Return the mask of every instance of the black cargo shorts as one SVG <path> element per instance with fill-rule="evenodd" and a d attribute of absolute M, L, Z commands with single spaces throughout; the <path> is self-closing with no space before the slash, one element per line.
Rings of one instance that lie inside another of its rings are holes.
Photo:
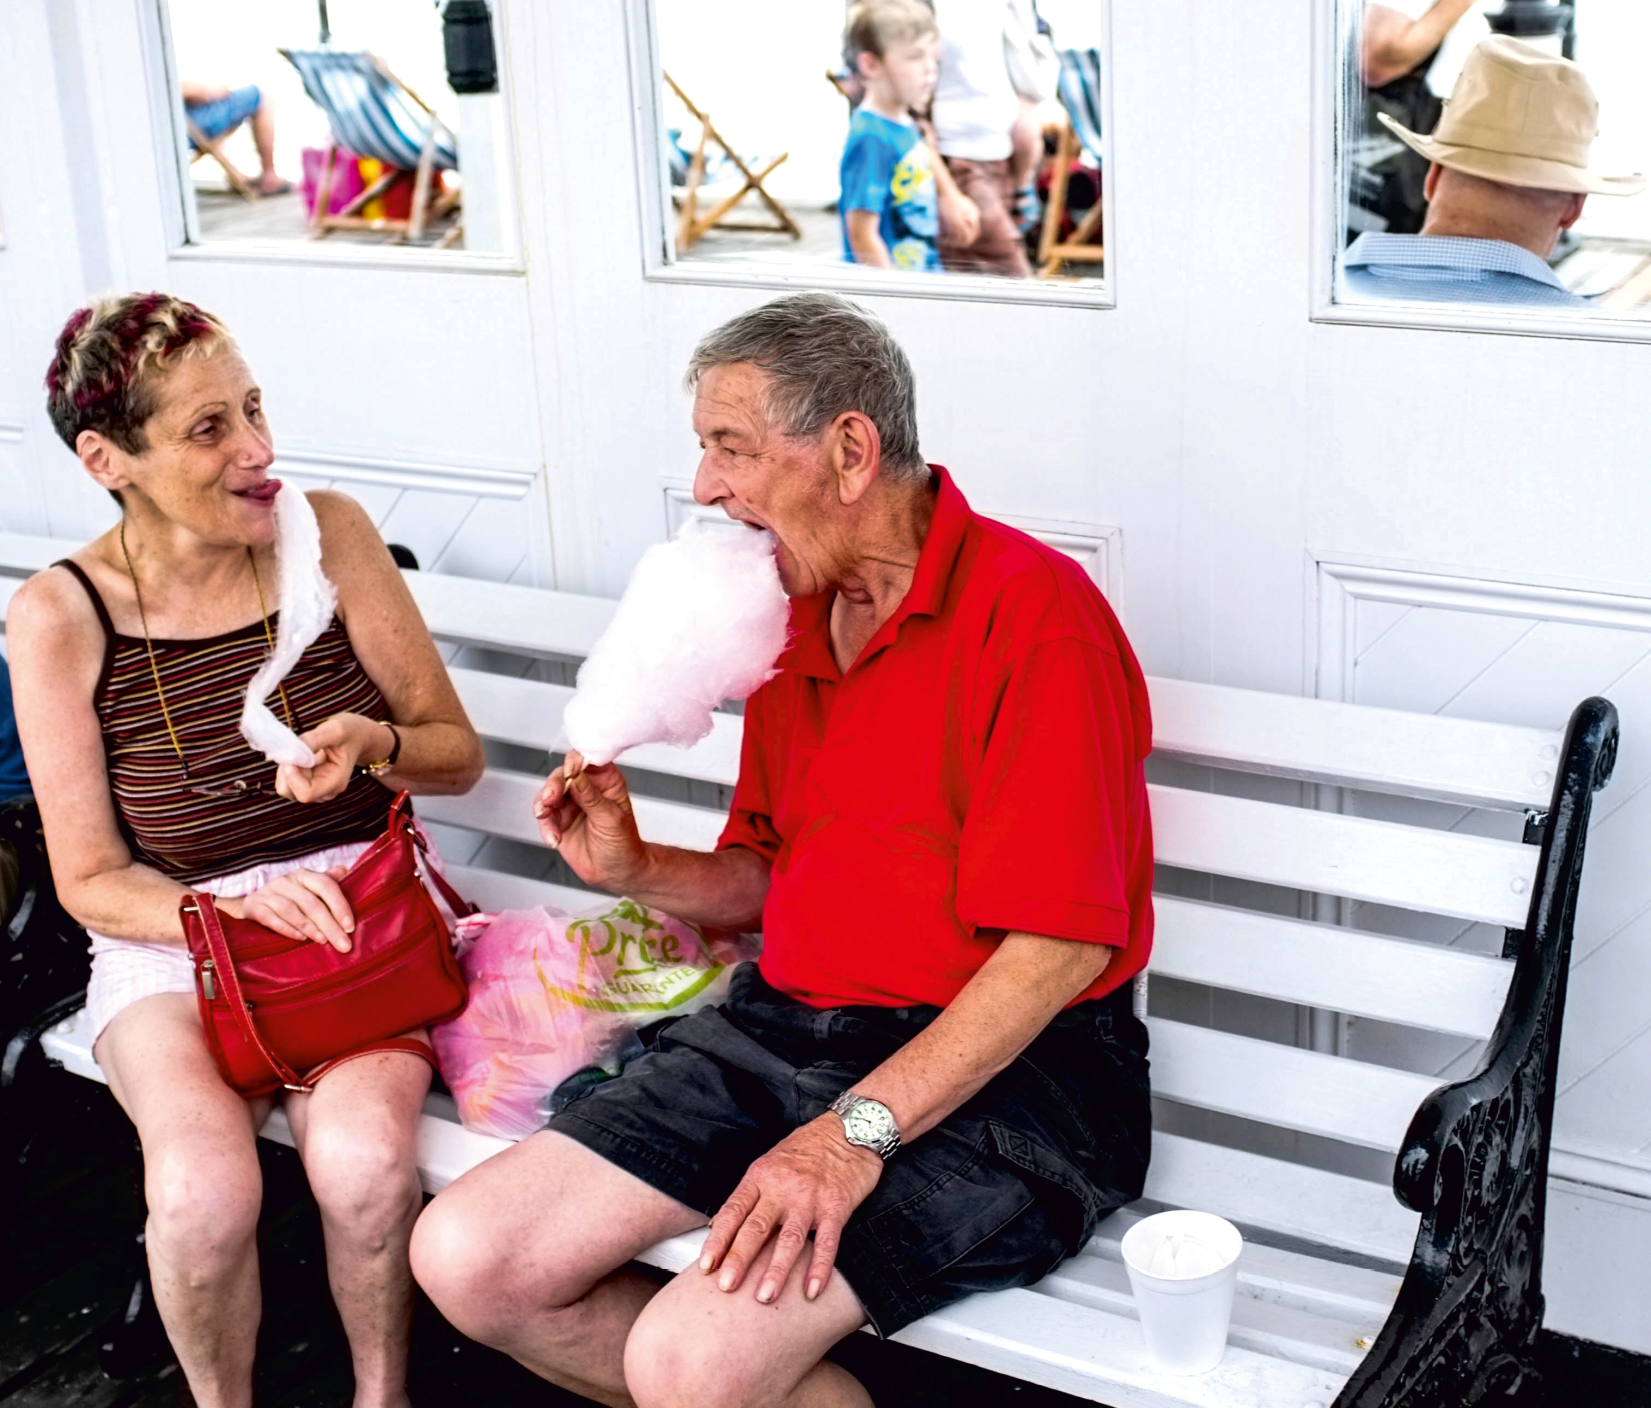
<path fill-rule="evenodd" d="M 1141 1196 L 1150 1149 L 1147 1033 L 1130 1009 L 1128 984 L 1121 991 L 1062 1012 L 1015 1062 L 934 1129 L 897 1151 L 844 1230 L 837 1265 L 883 1337 L 970 1293 L 1032 1284 L 1084 1245 L 1102 1215 Z M 712 1217 L 752 1163 L 896 1051 L 938 1016 L 936 1007 L 813 1009 L 778 992 L 749 963 L 736 970 L 726 1002 L 644 1030 L 644 1050 L 617 1079 L 590 1088 L 548 1123 L 670 1197 Z"/>

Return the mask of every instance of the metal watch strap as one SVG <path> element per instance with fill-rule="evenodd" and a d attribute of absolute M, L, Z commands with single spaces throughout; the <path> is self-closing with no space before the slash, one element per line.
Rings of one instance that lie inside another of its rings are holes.
<path fill-rule="evenodd" d="M 871 1150 L 885 1161 L 893 1155 L 901 1145 L 901 1135 L 887 1106 L 845 1089 L 829 1106 L 829 1111 L 844 1121 L 846 1138 L 848 1115 L 860 1104 L 875 1104 L 890 1114 L 892 1132 L 878 1144 L 866 1144 L 850 1138 L 850 1142 Z"/>

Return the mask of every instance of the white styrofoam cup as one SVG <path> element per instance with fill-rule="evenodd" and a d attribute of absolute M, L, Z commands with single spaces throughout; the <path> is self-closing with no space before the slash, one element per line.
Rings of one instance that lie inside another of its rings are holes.
<path fill-rule="evenodd" d="M 1236 1227 L 1217 1215 L 1188 1210 L 1173 1210 L 1149 1216 L 1129 1229 L 1120 1244 L 1149 1354 L 1158 1368 L 1170 1373 L 1188 1375 L 1207 1372 L 1220 1362 L 1225 1349 L 1243 1239 Z"/>

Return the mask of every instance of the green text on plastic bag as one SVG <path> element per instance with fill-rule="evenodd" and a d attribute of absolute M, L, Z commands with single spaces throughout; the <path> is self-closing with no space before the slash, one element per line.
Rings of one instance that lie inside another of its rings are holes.
<path fill-rule="evenodd" d="M 704 953 L 702 932 L 691 924 L 700 954 L 684 954 L 679 937 L 665 930 L 644 905 L 622 898 L 613 909 L 600 916 L 573 921 L 566 930 L 565 939 L 579 947 L 573 988 L 554 983 L 540 965 L 536 944 L 533 969 L 549 995 L 585 1009 L 613 1012 L 664 1012 L 679 1006 L 701 992 L 723 972 L 723 965 L 713 962 L 706 967 L 697 966 L 694 959 Z M 603 975 L 602 965 L 592 960 L 612 957 L 612 972 Z"/>

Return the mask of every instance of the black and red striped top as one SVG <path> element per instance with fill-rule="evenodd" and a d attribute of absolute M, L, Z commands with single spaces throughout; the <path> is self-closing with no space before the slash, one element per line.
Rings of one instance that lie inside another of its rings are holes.
<path fill-rule="evenodd" d="M 143 638 L 117 634 L 97 590 L 76 563 L 64 561 L 92 597 L 106 636 L 105 657 L 93 700 L 103 733 L 110 787 L 121 829 L 135 858 L 186 884 L 350 842 L 374 840 L 383 830 L 393 794 L 374 778 L 357 772 L 343 793 L 327 802 L 300 805 L 274 791 L 276 766 L 251 749 L 238 730 L 247 685 L 268 654 L 263 622 L 202 640 L 152 640 L 154 658 L 185 761 L 181 762 L 168 734 Z M 390 717 L 384 698 L 357 659 L 337 616 L 303 653 L 283 682 L 299 734 L 342 711 L 382 720 Z M 278 694 L 268 701 L 278 718 L 286 719 Z"/>

